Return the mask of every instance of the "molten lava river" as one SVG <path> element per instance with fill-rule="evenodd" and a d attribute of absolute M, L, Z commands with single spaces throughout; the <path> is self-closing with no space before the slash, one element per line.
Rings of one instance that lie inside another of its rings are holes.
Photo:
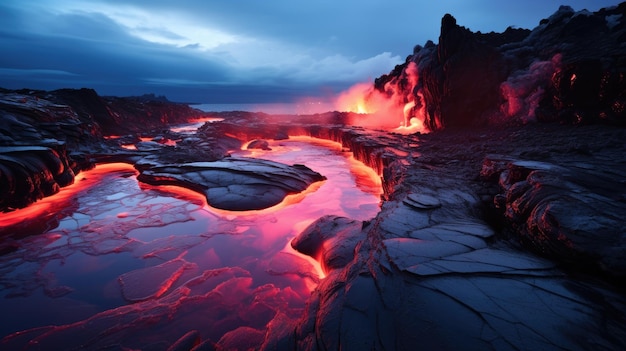
<path fill-rule="evenodd" d="M 270 142 L 271 151 L 237 151 L 234 155 L 263 158 L 290 164 L 301 163 L 326 176 L 328 180 L 314 184 L 302 194 L 291 196 L 282 204 L 262 211 L 231 212 L 210 208 L 202 196 L 180 188 L 148 186 L 137 182 L 135 170 L 130 165 L 120 164 L 101 165 L 78 176 L 74 185 L 25 209 L 0 215 L 0 231 L 3 238 L 0 247 L 0 308 L 2 315 L 0 326 L 0 349 L 95 349 L 111 347 L 130 349 L 165 349 L 188 331 L 197 330 L 203 339 L 218 340 L 236 329 L 265 334 L 266 325 L 279 312 L 295 319 L 301 315 L 306 299 L 324 276 L 317 263 L 293 251 L 288 242 L 320 216 L 332 214 L 363 220 L 373 218 L 379 210 L 381 187 L 378 177 L 334 143 L 307 138 L 293 138 L 289 140 Z"/>

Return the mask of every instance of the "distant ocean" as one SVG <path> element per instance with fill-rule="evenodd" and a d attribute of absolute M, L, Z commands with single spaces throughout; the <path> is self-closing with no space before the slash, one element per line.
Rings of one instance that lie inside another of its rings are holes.
<path fill-rule="evenodd" d="M 333 111 L 337 109 L 332 102 L 323 102 L 288 103 L 254 103 L 232 104 L 197 104 L 189 105 L 206 112 L 244 111 L 251 112 L 262 112 L 270 114 L 313 114 Z"/>

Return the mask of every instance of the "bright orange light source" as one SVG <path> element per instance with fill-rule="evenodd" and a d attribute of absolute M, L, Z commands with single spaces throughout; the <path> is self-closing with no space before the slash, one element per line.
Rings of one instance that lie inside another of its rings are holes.
<path fill-rule="evenodd" d="M 370 128 L 381 129 L 406 134 L 418 132 L 429 132 L 424 123 L 426 112 L 422 89 L 418 86 L 419 82 L 418 70 L 416 64 L 412 62 L 407 65 L 402 75 L 403 79 L 396 78 L 386 83 L 383 91 L 378 90 L 370 83 L 360 83 L 353 86 L 341 94 L 336 100 L 336 110 L 369 115 L 356 117 L 350 123 L 356 125 Z"/>

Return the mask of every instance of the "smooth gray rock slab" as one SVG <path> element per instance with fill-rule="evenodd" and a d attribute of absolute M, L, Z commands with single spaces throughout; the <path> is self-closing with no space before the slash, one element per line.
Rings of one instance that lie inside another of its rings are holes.
<path fill-rule="evenodd" d="M 482 249 L 445 257 L 408 268 L 405 270 L 418 275 L 431 275 L 455 273 L 464 273 L 468 274 L 485 273 L 518 274 L 519 275 L 542 275 L 553 274 L 554 264 L 548 261 L 537 258 L 528 254 L 517 252 L 484 248 Z"/>
<path fill-rule="evenodd" d="M 403 203 L 413 208 L 420 210 L 428 210 L 438 208 L 442 206 L 441 201 L 438 199 L 432 196 L 421 194 L 408 194 L 406 198 L 403 201 Z"/>
<path fill-rule="evenodd" d="M 325 179 L 322 175 L 302 165 L 287 165 L 266 160 L 246 158 L 225 158 L 219 161 L 207 162 L 195 162 L 179 164 L 169 164 L 161 165 L 154 162 L 142 163 L 138 180 L 155 185 L 175 185 L 185 187 L 205 194 L 209 205 L 221 209 L 239 211 L 264 209 L 280 203 L 287 195 L 301 192 L 313 183 Z"/>

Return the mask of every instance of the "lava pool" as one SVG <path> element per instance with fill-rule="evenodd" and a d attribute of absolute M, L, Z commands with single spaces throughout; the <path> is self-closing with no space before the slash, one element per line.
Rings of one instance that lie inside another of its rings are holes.
<path fill-rule="evenodd" d="M 342 150 L 339 144 L 307 138 L 294 138 L 270 143 L 271 150 L 235 151 L 235 157 L 258 157 L 289 164 L 300 163 L 326 176 L 327 180 L 313 184 L 305 193 L 289 197 L 283 204 L 261 211 L 232 212 L 214 209 L 208 206 L 203 196 L 181 188 L 149 186 L 138 182 L 133 167 L 125 164 L 102 165 L 77 177 L 76 183 L 53 196 L 24 209 L 0 215 L 0 231 L 4 233 L 0 254 L 0 308 L 3 316 L 0 325 L 0 349 L 41 349 L 118 348 L 165 349 L 190 330 L 197 330 L 203 340 L 209 339 L 215 342 L 233 335 L 262 338 L 269 322 L 280 313 L 289 318 L 299 318 L 304 308 L 305 302 L 324 274 L 316 262 L 295 252 L 289 245 L 290 240 L 318 218 L 325 215 L 338 215 L 360 220 L 371 219 L 379 210 L 381 187 L 378 177 L 369 169 Z"/>

